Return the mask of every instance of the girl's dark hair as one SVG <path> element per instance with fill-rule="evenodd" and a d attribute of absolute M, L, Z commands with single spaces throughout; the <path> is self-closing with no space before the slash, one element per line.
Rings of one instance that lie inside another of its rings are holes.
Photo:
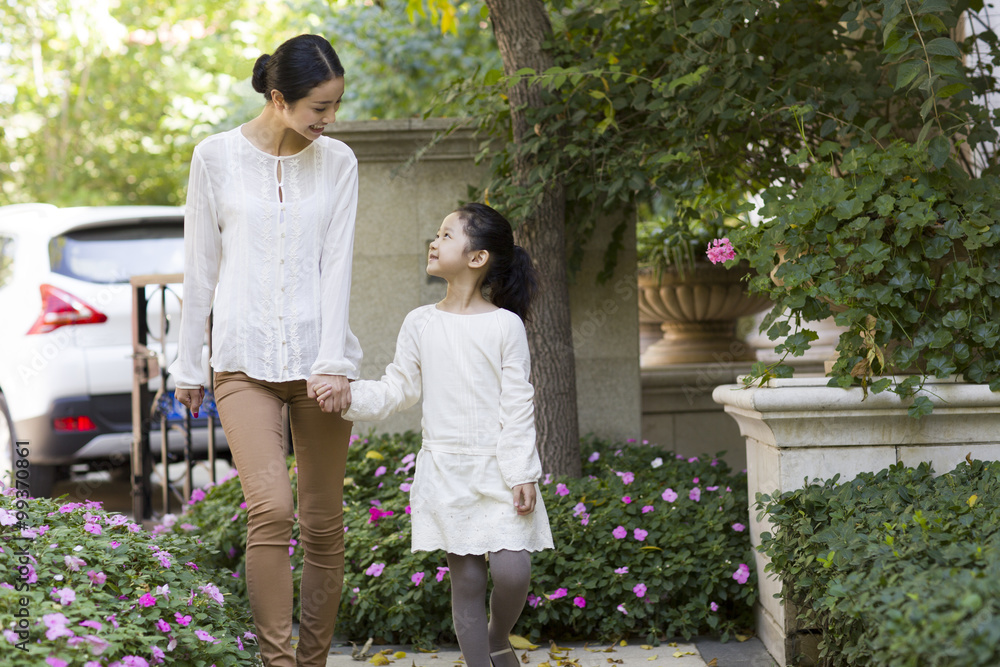
<path fill-rule="evenodd" d="M 271 93 L 274 89 L 280 91 L 286 103 L 291 104 L 307 96 L 314 87 L 329 80 L 344 77 L 344 69 L 335 51 L 328 40 L 318 35 L 304 34 L 290 39 L 279 46 L 273 54 L 262 54 L 253 66 L 252 85 L 257 92 L 262 93 L 267 101 L 272 101 Z"/>
<path fill-rule="evenodd" d="M 487 297 L 494 305 L 509 310 L 519 316 L 525 322 L 529 321 L 530 305 L 537 290 L 537 272 L 526 250 L 515 244 L 512 227 L 505 217 L 489 206 L 478 203 L 469 203 L 456 210 L 463 222 L 465 234 L 469 239 L 468 251 L 485 250 L 490 254 L 483 286 L 488 290 Z"/>

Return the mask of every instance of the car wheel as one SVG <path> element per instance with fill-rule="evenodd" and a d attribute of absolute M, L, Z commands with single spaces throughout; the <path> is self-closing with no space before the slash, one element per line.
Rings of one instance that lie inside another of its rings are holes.
<path fill-rule="evenodd" d="M 0 393 L 0 488 L 5 488 L 13 485 L 12 474 L 14 467 L 14 451 L 15 437 L 13 424 L 8 411 L 5 397 Z"/>

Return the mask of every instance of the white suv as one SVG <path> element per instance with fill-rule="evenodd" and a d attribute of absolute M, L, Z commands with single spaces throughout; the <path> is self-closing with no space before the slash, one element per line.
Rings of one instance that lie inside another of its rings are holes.
<path fill-rule="evenodd" d="M 183 209 L 172 207 L 144 206 L 60 208 L 42 203 L 0 207 L 0 464 L 1 481 L 7 482 L 6 468 L 16 464 L 14 440 L 28 443 L 16 449 L 28 450 L 27 476 L 33 495 L 50 495 L 53 483 L 68 473 L 70 465 L 87 464 L 91 468 L 128 470 L 131 443 L 132 343 L 132 299 L 129 279 L 132 275 L 181 273 L 183 269 Z M 167 325 L 166 358 L 157 359 L 164 368 L 173 358 L 179 318 L 181 285 L 172 285 L 166 297 Z M 158 341 L 162 313 L 161 298 L 148 298 L 149 345 L 155 352 L 162 349 Z M 206 451 L 205 411 L 193 430 L 195 452 Z M 172 426 L 167 430 L 171 452 L 183 449 L 183 432 Z M 165 411 L 177 419 L 180 409 L 168 391 Z M 154 459 L 159 459 L 160 435 L 155 431 L 150 438 Z M 229 456 L 224 436 L 217 426 L 216 439 L 222 456 Z M 159 384 L 158 376 L 149 384 L 155 392 Z"/>

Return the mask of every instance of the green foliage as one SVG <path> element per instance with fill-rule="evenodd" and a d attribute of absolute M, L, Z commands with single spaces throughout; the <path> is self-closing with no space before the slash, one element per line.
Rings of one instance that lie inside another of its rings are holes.
<path fill-rule="evenodd" d="M 762 224 L 740 229 L 732 239 L 757 272 L 750 289 L 769 295 L 776 305 L 764 324 L 772 340 L 794 334 L 776 349 L 786 355 L 802 355 L 816 335 L 803 324 L 835 315 L 836 323 L 846 328 L 837 345 L 839 356 L 833 368 L 830 386 L 860 385 L 877 393 L 889 388 L 903 397 L 912 397 L 926 375 L 942 378 L 956 374 L 968 381 L 1000 388 L 1000 329 L 996 315 L 1000 302 L 1000 215 L 1000 179 L 990 173 L 972 179 L 952 163 L 936 170 L 926 150 L 897 141 L 884 149 L 869 144 L 848 152 L 838 164 L 814 165 L 801 186 L 774 188 L 765 193 Z M 746 382 L 764 381 L 778 372 L 775 365 L 758 365 Z M 883 378 L 904 372 L 917 375 L 894 385 Z M 914 415 L 930 405 L 925 399 L 913 404 Z M 800 345 L 793 336 L 805 336 Z"/>
<path fill-rule="evenodd" d="M 249 76 L 246 49 L 260 38 L 273 39 L 273 29 L 280 29 L 280 13 L 261 3 L 182 0 L 159 6 L 138 0 L 109 3 L 83 3 L 64 0 L 28 4 L 14 0 L 0 14 L 5 46 L 0 46 L 0 78 L 5 82 L 0 94 L 0 203 L 40 201 L 62 205 L 129 204 L 180 204 L 193 145 L 225 119 Z"/>
<path fill-rule="evenodd" d="M 64 503 L 60 500 L 19 498 L 10 491 L 0 498 L 0 624 L 4 632 L 4 664 L 13 667 L 46 664 L 49 656 L 68 666 L 80 667 L 99 654 L 103 665 L 119 660 L 130 665 L 129 655 L 154 665 L 156 655 L 165 656 L 168 664 L 196 667 L 251 664 L 257 646 L 244 635 L 251 626 L 246 605 L 215 589 L 230 573 L 198 565 L 207 549 L 178 534 L 150 535 L 123 515 L 104 512 L 98 503 Z"/>
<path fill-rule="evenodd" d="M 352 0 L 338 4 L 329 0 L 304 0 L 294 13 L 315 16 L 314 30 L 331 38 L 345 68 L 347 85 L 343 104 L 337 120 L 393 119 L 420 116 L 433 106 L 439 93 L 453 82 L 474 77 L 478 69 L 498 67 L 500 60 L 492 31 L 481 17 L 486 11 L 482 2 L 461 3 L 447 11 L 436 8 L 428 15 L 418 16 L 411 0 L 383 0 L 377 3 L 363 3 Z M 438 115 L 451 117 L 464 116 L 467 109 L 457 103 L 439 105 L 434 111 Z M 451 21 L 459 21 L 463 27 L 461 31 L 438 28 L 434 20 L 449 17 Z"/>
<path fill-rule="evenodd" d="M 889 389 L 910 401 L 908 413 L 917 418 L 932 411 L 928 397 L 914 395 L 927 377 L 958 376 L 1000 391 L 1000 329 L 996 323 L 996 299 L 1000 294 L 1000 277 L 995 268 L 1000 252 L 996 220 L 999 208 L 995 130 L 986 108 L 973 97 L 993 87 L 992 64 L 966 64 L 971 48 L 995 52 L 998 37 L 988 28 L 959 45 L 950 37 L 968 4 L 882 0 L 842 16 L 848 31 L 873 32 L 883 39 L 866 43 L 865 54 L 884 58 L 875 68 L 885 79 L 886 118 L 862 121 L 854 115 L 830 115 L 835 124 L 858 128 L 857 141 L 808 141 L 788 158 L 789 165 L 807 164 L 803 178 L 770 186 L 763 192 L 762 224 L 745 224 L 731 236 L 739 252 L 759 273 L 750 288 L 770 295 L 776 307 L 763 324 L 772 340 L 793 335 L 774 349 L 786 357 L 802 355 L 815 335 L 805 324 L 835 314 L 836 323 L 847 328 L 836 346 L 839 356 L 831 374 L 831 386 L 859 386 L 877 392 Z M 747 385 L 790 374 L 783 359 L 773 365 L 757 364 L 746 379 Z M 803 140 L 824 138 L 811 132 L 807 121 L 818 109 L 809 104 L 793 109 Z M 912 375 L 897 384 L 891 376 L 903 373 Z"/>
<path fill-rule="evenodd" d="M 1000 490 L 1000 463 L 973 461 L 936 478 L 926 462 L 915 469 L 899 464 L 877 473 L 864 473 L 846 484 L 832 480 L 775 496 L 759 495 L 756 507 L 774 523 L 775 533 L 762 533 L 760 550 L 772 560 L 766 569 L 782 579 L 782 599 L 798 606 L 800 627 L 822 629 L 821 654 L 825 666 L 870 664 L 902 666 L 943 665 L 965 667 L 1000 663 Z"/>
<path fill-rule="evenodd" d="M 751 609 L 757 595 L 753 579 L 741 585 L 732 577 L 742 563 L 752 563 L 748 532 L 743 528 L 747 523 L 745 474 L 733 474 L 721 460 L 685 460 L 651 446 L 613 443 L 590 439 L 582 447 L 595 460 L 585 462 L 583 479 L 546 479 L 541 487 L 557 548 L 534 554 L 530 601 L 515 632 L 532 639 L 588 637 L 608 640 L 638 635 L 653 643 L 661 638 L 706 633 L 727 637 L 752 625 Z M 425 647 L 454 639 L 450 611 L 450 586 L 443 552 L 411 552 L 407 488 L 420 438 L 415 433 L 355 440 L 350 448 L 345 486 L 346 563 L 345 586 L 338 622 L 338 636 L 361 642 L 372 636 L 386 642 L 412 643 Z M 237 479 L 214 486 L 180 520 L 196 527 L 202 541 L 220 544 L 214 565 L 242 572 L 246 514 Z M 296 586 L 301 572 L 302 551 L 293 543 L 292 562 Z M 245 595 L 243 576 L 229 581 L 235 594 Z M 679 496 L 670 502 L 663 496 L 668 487 Z M 688 497 L 695 486 L 701 491 L 700 502 Z M 619 540 L 612 534 L 620 525 L 627 536 Z M 185 531 L 177 521 L 172 530 Z M 634 480 L 618 474 L 631 472 Z"/>

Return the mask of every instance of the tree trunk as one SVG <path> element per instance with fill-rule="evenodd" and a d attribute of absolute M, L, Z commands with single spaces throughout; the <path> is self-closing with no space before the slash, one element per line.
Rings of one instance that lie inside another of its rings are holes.
<path fill-rule="evenodd" d="M 535 388 L 538 447 L 544 470 L 555 475 L 581 476 L 581 466 L 574 353 L 570 313 L 565 225 L 565 193 L 561 181 L 550 185 L 542 203 L 528 219 L 519 221 L 516 231 L 519 242 L 531 255 L 539 272 L 539 294 L 532 308 L 532 319 L 527 328 L 532 358 L 532 381 Z M 554 65 L 551 55 L 543 50 L 543 44 L 553 33 L 543 0 L 486 0 L 505 71 L 508 76 L 527 66 L 540 73 Z M 531 130 L 524 109 L 543 105 L 541 90 L 522 82 L 509 91 L 514 143 L 519 143 Z M 519 157 L 514 164 L 514 179 L 522 183 L 529 180 L 534 160 Z"/>

